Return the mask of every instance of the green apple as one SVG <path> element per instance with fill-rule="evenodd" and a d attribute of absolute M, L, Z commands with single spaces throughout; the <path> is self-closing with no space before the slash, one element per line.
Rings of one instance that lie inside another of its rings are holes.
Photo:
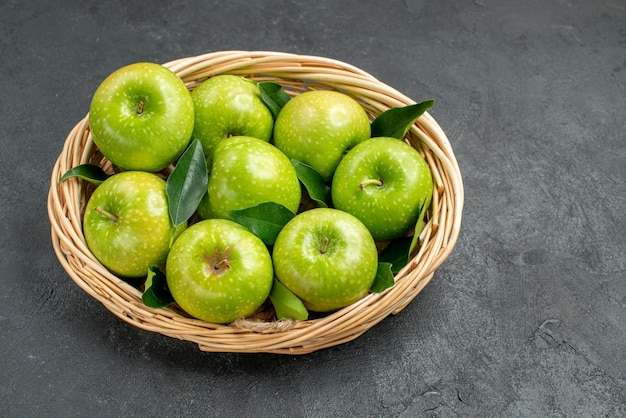
<path fill-rule="evenodd" d="M 370 231 L 375 240 L 387 240 L 397 238 L 407 233 L 415 225 L 423 203 L 433 195 L 433 179 L 428 165 L 418 151 L 405 142 L 394 138 L 379 137 L 369 139 L 359 144 L 349 151 L 337 167 L 331 188 L 332 200 L 335 208 L 351 213 L 363 222 Z"/>
<path fill-rule="evenodd" d="M 327 312 L 339 309 L 355 302 L 367 294 L 376 276 L 378 263 L 377 249 L 374 240 L 365 226 L 355 217 L 345 212 L 331 208 L 316 208 L 300 213 L 288 222 L 278 235 L 274 245 L 272 255 L 275 275 L 283 285 L 301 299 L 307 309 L 317 312 Z"/>
<path fill-rule="evenodd" d="M 276 119 L 274 130 L 274 144 L 286 154 L 290 159 L 294 159 L 309 165 L 317 171 L 325 181 L 330 181 L 335 169 L 347 149 L 351 148 L 361 141 L 370 137 L 370 123 L 364 108 L 355 100 L 346 94 L 337 91 L 317 90 L 302 93 L 294 97 L 283 106 Z"/>
<path fill-rule="evenodd" d="M 258 85 L 253 81 L 243 77 L 232 75 L 218 75 L 205 80 L 191 92 L 195 113 L 195 120 L 193 136 L 201 141 L 206 156 L 210 157 L 213 149 L 221 140 L 233 136 L 252 136 L 268 142 L 271 138 L 274 121 L 272 113 L 262 100 Z"/>
<path fill-rule="evenodd" d="M 166 167 L 182 154 L 190 140 L 194 122 L 194 110 L 190 93 L 183 82 L 175 73 L 163 66 L 155 63 L 141 62 L 122 67 L 111 74 L 99 85 L 94 94 L 90 105 L 89 120 L 93 140 L 103 154 L 114 164 L 126 170 L 156 172 Z"/>
<path fill-rule="evenodd" d="M 91 196 L 85 210 L 83 225 L 85 240 L 93 255 L 108 269 L 115 274 L 125 277 L 143 277 L 147 274 L 150 265 L 163 266 L 172 243 L 186 227 L 186 222 L 175 229 L 170 219 L 169 215 L 165 181 L 150 172 L 127 171 L 111 176 L 98 186 Z"/>
<path fill-rule="evenodd" d="M 223 140 L 215 147 L 211 162 L 210 175 L 207 188 L 208 192 L 199 204 L 198 212 L 203 219 L 214 218 L 229 219 L 229 211 L 244 209 L 266 202 L 273 202 L 281 204 L 294 213 L 298 210 L 301 199 L 301 187 L 295 170 L 289 159 L 279 150 L 271 144 L 257 138 L 242 136 L 235 136 Z"/>
<path fill-rule="evenodd" d="M 273 271 L 271 257 L 264 243 L 244 227 L 230 220 L 218 219 L 211 219 L 198 222 L 186 229 L 175 242 L 167 257 L 166 270 L 166 280 L 170 291 L 177 304 L 191 316 L 211 323 L 227 323 L 251 315 L 262 305 L 269 295 L 273 282 Z"/>

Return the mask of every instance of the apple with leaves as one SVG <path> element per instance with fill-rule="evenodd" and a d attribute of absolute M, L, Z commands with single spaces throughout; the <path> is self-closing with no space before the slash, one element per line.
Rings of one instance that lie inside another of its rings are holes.
<path fill-rule="evenodd" d="M 133 278 L 147 276 L 149 266 L 163 266 L 173 241 L 187 226 L 186 222 L 175 228 L 170 219 L 165 181 L 154 174 L 140 171 L 126 171 L 114 175 L 106 179 L 95 189 L 86 206 L 83 223 L 84 236 L 88 247 L 96 258 L 109 270 L 119 276 Z"/>
<path fill-rule="evenodd" d="M 262 99 L 259 87 L 255 81 L 235 75 L 221 74 L 210 78 L 204 81 L 193 90 L 191 94 L 194 106 L 195 118 L 193 136 L 201 141 L 205 155 L 210 157 L 215 146 L 222 140 L 232 136 L 249 136 L 258 138 L 267 142 L 271 139 L 274 121 L 272 113 Z"/>
<path fill-rule="evenodd" d="M 269 296 L 274 279 L 271 256 L 265 244 L 255 235 L 242 226 L 232 221 L 223 219 L 209 219 L 194 224 L 184 231 L 175 242 L 168 255 L 166 265 L 166 278 L 168 287 L 176 303 L 191 316 L 211 323 L 229 323 L 237 319 L 247 317 L 255 312 Z"/>
<path fill-rule="evenodd" d="M 346 151 L 362 141 L 370 137 L 370 124 L 368 116 L 362 106 L 354 99 L 348 95 L 337 91 L 323 90 L 313 90 L 304 92 L 294 97 L 284 105 L 278 114 L 274 127 L 274 144 L 290 158 L 301 162 L 310 166 L 321 175 L 324 181 L 330 181 L 336 167 Z"/>
<path fill-rule="evenodd" d="M 331 208 L 315 208 L 298 214 L 286 224 L 279 234 L 273 247 L 272 257 L 276 278 L 300 299 L 308 310 L 316 312 L 329 312 L 350 305 L 367 294 L 376 277 L 378 266 L 378 255 L 376 245 L 371 235 L 363 223 L 349 213 Z"/>
<path fill-rule="evenodd" d="M 416 224 L 423 204 L 430 202 L 433 192 L 433 181 L 429 166 L 417 150 L 402 140 L 389 137 L 376 137 L 362 142 L 349 151 L 338 166 L 332 181 L 331 192 L 334 207 L 352 214 L 365 224 L 375 240 L 390 240 L 403 236 Z"/>
<path fill-rule="evenodd" d="M 110 74 L 97 88 L 92 98 L 89 113 L 89 123 L 94 142 L 102 153 L 106 157 L 114 164 L 126 170 L 157 172 L 174 162 L 185 149 L 190 140 L 194 125 L 194 109 L 190 93 L 181 79 L 169 69 L 156 63 L 140 62 L 123 67 Z"/>
<path fill-rule="evenodd" d="M 231 219 L 230 212 L 249 208 L 265 202 L 274 202 L 282 205 L 295 214 L 299 207 L 301 199 L 301 187 L 295 170 L 289 159 L 278 149 L 271 144 L 260 139 L 246 136 L 235 136 L 223 140 L 215 147 L 211 161 L 207 191 L 199 205 L 198 212 L 203 219 L 214 218 Z"/>

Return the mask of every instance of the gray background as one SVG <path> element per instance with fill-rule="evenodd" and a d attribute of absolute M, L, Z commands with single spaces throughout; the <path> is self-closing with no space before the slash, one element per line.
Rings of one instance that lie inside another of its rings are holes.
<path fill-rule="evenodd" d="M 626 416 L 626 237 L 626 117 L 626 5 L 623 0 L 327 1 L 133 1 L 0 1 L 0 249 L 0 416 L 469 416 Z M 142 60 L 162 62 L 219 49 L 275 50 L 327 56 L 357 65 L 415 100 L 437 99 L 431 112 L 449 135 L 463 174 L 466 196 L 463 227 L 456 249 L 422 293 L 401 314 L 389 317 L 354 342 L 303 356 L 201 353 L 195 345 L 137 329 L 119 320 L 75 285 L 59 264 L 51 248 L 46 202 L 50 172 L 69 130 L 86 114 L 92 93 L 103 78 L 119 66 Z"/>

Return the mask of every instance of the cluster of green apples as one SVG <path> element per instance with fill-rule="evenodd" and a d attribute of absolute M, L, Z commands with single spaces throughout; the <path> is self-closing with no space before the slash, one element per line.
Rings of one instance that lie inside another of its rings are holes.
<path fill-rule="evenodd" d="M 117 167 L 116 174 L 107 176 L 94 191 L 87 204 L 83 222 L 84 237 L 91 252 L 108 270 L 121 277 L 145 277 L 152 266 L 164 272 L 167 288 L 176 303 L 192 317 L 215 323 L 228 323 L 251 315 L 270 299 L 280 317 L 306 318 L 309 312 L 331 312 L 358 301 L 371 290 L 379 266 L 377 244 L 410 234 L 425 203 L 430 201 L 433 191 L 432 173 L 421 155 L 403 140 L 387 137 L 371 137 L 371 122 L 362 105 L 346 93 L 330 90 L 312 90 L 296 94 L 275 110 L 263 98 L 258 82 L 237 75 L 215 75 L 189 89 L 173 71 L 154 63 L 133 63 L 110 74 L 94 92 L 88 117 L 93 140 L 102 154 Z M 255 223 L 276 223 L 274 218 L 288 216 L 274 238 L 268 243 L 236 215 L 248 209 L 270 204 L 268 219 L 255 219 Z M 187 161 L 185 177 L 172 192 L 166 173 L 176 168 L 193 143 L 199 144 L 194 151 L 202 157 Z M 328 198 L 315 200 L 298 169 L 303 168 L 317 179 L 316 184 Z M 191 198 L 193 215 L 180 219 L 172 216 L 172 208 Z M 189 177 L 198 172 L 200 180 Z"/>

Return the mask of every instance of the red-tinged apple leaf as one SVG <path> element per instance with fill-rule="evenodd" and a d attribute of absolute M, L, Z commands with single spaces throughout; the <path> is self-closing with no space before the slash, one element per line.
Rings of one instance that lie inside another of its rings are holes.
<path fill-rule="evenodd" d="M 282 85 L 278 83 L 269 81 L 258 82 L 262 100 L 270 110 L 275 119 L 282 108 L 291 98 L 283 89 Z"/>
<path fill-rule="evenodd" d="M 310 166 L 294 159 L 290 160 L 296 171 L 298 177 L 300 181 L 306 189 L 310 197 L 321 207 L 325 208 L 330 207 L 331 201 L 331 189 L 324 181 L 321 175 L 314 169 Z"/>
<path fill-rule="evenodd" d="M 391 241 L 387 247 L 379 254 L 379 262 L 386 262 L 392 265 L 391 269 L 394 274 L 398 273 L 409 261 L 409 249 L 411 245 L 412 239 L 411 237 L 403 237 Z"/>
<path fill-rule="evenodd" d="M 169 290 L 167 283 L 165 274 L 156 266 L 149 266 L 148 273 L 145 285 L 145 290 L 142 296 L 142 300 L 145 305 L 151 308 L 159 308 L 168 306 L 175 302 Z"/>
<path fill-rule="evenodd" d="M 426 224 L 425 220 L 425 216 L 426 212 L 430 205 L 432 199 L 432 195 L 430 195 L 424 201 L 422 205 L 414 231 L 414 234 L 408 251 L 408 255 L 412 254 L 416 247 L 419 240 L 419 236 L 423 230 Z"/>
<path fill-rule="evenodd" d="M 77 177 L 85 180 L 97 185 L 101 184 L 105 180 L 111 176 L 104 172 L 104 171 L 101 167 L 94 164 L 83 164 L 76 166 L 64 173 L 58 183 L 59 184 L 70 178 Z"/>
<path fill-rule="evenodd" d="M 276 313 L 277 319 L 281 320 L 286 319 L 307 320 L 309 315 L 308 311 L 300 299 L 275 278 L 274 279 L 272 289 L 270 293 L 269 298 L 273 306 Z"/>
<path fill-rule="evenodd" d="M 283 205 L 273 202 L 265 202 L 253 207 L 229 212 L 229 217 L 234 221 L 244 226 L 257 236 L 267 245 L 272 246 L 282 228 L 296 215 Z"/>
<path fill-rule="evenodd" d="M 392 108 L 382 113 L 374 119 L 371 125 L 371 137 L 391 137 L 399 139 L 403 138 L 413 124 L 420 116 L 434 105 L 434 100 L 430 99 L 416 104 Z"/>
<path fill-rule="evenodd" d="M 391 267 L 392 267 L 391 263 L 383 262 L 379 262 L 376 277 L 372 286 L 371 291 L 375 293 L 380 293 L 394 285 L 394 276 Z"/>
<path fill-rule="evenodd" d="M 168 201 L 170 218 L 175 226 L 179 226 L 189 219 L 195 212 L 202 198 L 207 191 L 208 181 L 208 172 L 206 159 L 199 139 L 194 139 L 180 158 L 176 166 L 167 179 L 166 190 Z"/>

